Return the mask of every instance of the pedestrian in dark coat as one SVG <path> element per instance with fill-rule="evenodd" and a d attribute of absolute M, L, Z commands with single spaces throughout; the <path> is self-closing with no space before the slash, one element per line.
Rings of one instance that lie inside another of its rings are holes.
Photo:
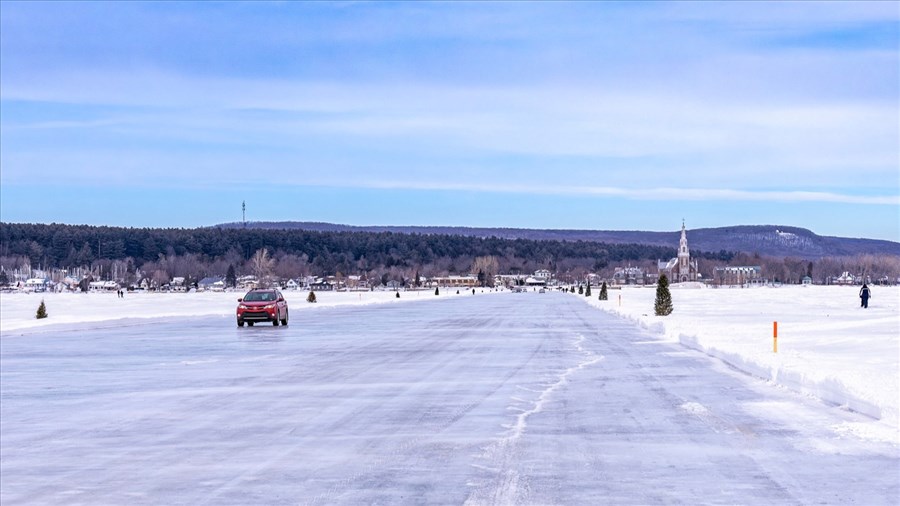
<path fill-rule="evenodd" d="M 861 289 L 859 295 L 861 299 L 861 307 L 866 308 L 868 307 L 868 301 L 871 296 L 871 292 L 867 285 L 868 284 L 864 284 Z"/>

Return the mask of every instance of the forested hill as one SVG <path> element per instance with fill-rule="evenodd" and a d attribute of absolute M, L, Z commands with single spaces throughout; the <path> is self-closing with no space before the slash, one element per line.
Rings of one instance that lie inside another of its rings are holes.
<path fill-rule="evenodd" d="M 22 264 L 16 259 L 27 258 L 29 265 L 60 268 L 85 266 L 97 261 L 131 260 L 135 266 L 180 257 L 211 266 L 195 271 L 222 274 L 227 264 L 240 264 L 260 249 L 266 249 L 281 263 L 286 264 L 295 260 L 303 265 L 309 264 L 313 273 L 320 274 L 379 271 L 393 268 L 426 269 L 434 274 L 467 272 L 476 257 L 494 256 L 503 272 L 530 272 L 542 268 L 565 271 L 579 269 L 587 271 L 603 269 L 612 263 L 646 261 L 671 258 L 675 255 L 675 245 L 608 244 L 590 241 L 567 241 L 490 238 L 457 235 L 355 231 L 316 231 L 278 227 L 208 227 L 193 229 L 168 229 L 130 228 L 80 225 L 0 223 L 0 261 Z M 728 261 L 732 256 L 727 252 L 700 252 L 692 249 L 692 253 L 704 258 Z M 212 264 L 226 262 L 217 268 Z"/>
<path fill-rule="evenodd" d="M 900 256 L 900 243 L 882 240 L 820 236 L 807 229 L 787 226 L 764 225 L 693 229 L 687 230 L 690 249 L 713 252 L 724 251 L 755 253 L 766 256 L 781 257 L 789 256 L 812 259 L 828 256 L 851 256 L 861 254 L 883 254 Z M 668 232 L 534 229 L 415 226 L 352 226 L 326 223 L 289 221 L 285 222 L 247 222 L 246 227 L 253 229 L 300 229 L 308 231 L 349 232 L 353 231 L 453 235 L 488 238 L 564 241 L 585 241 L 612 244 L 639 244 L 669 247 L 677 247 L 681 230 Z M 243 223 L 227 223 L 218 226 L 224 228 L 243 228 Z"/>

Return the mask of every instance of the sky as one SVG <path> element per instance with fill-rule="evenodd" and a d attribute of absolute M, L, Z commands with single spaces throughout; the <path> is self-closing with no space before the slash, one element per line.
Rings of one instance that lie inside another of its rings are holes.
<path fill-rule="evenodd" d="M 414 225 L 660 231 L 720 226 L 773 224 L 805 227 L 819 234 L 900 241 L 900 2 L 520 2 L 360 2 L 335 3 L 19 2 L 0 1 L 0 220 L 7 222 L 65 223 L 143 227 L 197 227 L 241 220 L 244 201 L 247 221 L 318 221 L 357 225 Z"/>

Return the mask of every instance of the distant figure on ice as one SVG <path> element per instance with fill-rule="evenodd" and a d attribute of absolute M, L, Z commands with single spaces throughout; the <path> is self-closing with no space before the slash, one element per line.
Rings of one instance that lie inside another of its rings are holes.
<path fill-rule="evenodd" d="M 868 307 L 868 301 L 871 296 L 871 292 L 867 285 L 868 284 L 864 284 L 861 289 L 859 295 L 861 299 L 861 307 L 866 308 Z"/>

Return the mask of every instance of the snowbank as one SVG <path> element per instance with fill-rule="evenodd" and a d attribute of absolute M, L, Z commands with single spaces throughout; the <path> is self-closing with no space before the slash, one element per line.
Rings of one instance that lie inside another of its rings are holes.
<path fill-rule="evenodd" d="M 674 312 L 665 318 L 653 315 L 655 287 L 626 287 L 621 290 L 609 290 L 609 301 L 599 301 L 597 295 L 583 299 L 595 307 L 627 317 L 670 340 L 712 355 L 739 369 L 777 384 L 874 417 L 889 425 L 895 439 L 900 415 L 900 287 L 874 287 L 868 310 L 860 307 L 858 287 L 800 286 L 741 288 L 701 288 L 673 284 L 671 290 Z M 776 354 L 773 336 L 776 320 L 778 334 Z"/>

